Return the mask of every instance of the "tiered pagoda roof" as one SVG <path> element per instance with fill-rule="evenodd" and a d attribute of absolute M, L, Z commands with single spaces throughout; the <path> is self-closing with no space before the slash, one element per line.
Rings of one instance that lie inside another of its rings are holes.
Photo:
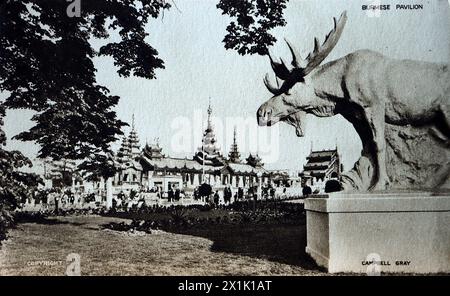
<path fill-rule="evenodd" d="M 208 122 L 207 127 L 204 132 L 202 141 L 203 145 L 198 150 L 192 159 L 169 157 L 163 154 L 163 150 L 159 145 L 158 141 L 154 144 L 146 144 L 143 149 L 139 152 L 139 139 L 134 126 L 134 115 L 133 118 L 132 129 L 128 137 L 124 137 L 122 144 L 116 156 L 116 161 L 122 169 L 133 167 L 139 170 L 147 169 L 170 172 L 201 173 L 216 173 L 222 171 L 228 171 L 239 174 L 244 175 L 267 174 L 260 157 L 252 154 L 246 159 L 246 163 L 241 162 L 236 139 L 236 129 L 234 133 L 234 141 L 229 154 L 229 159 L 225 160 L 221 153 L 216 140 L 211 120 L 212 109 L 210 105 L 208 111 Z"/>
<path fill-rule="evenodd" d="M 320 178 L 327 176 L 330 172 L 334 170 L 336 165 L 339 171 L 339 158 L 337 149 L 331 149 L 333 150 L 312 151 L 307 158 L 307 162 L 304 166 L 304 170 L 302 174 L 304 176 L 308 176 Z"/>
<path fill-rule="evenodd" d="M 260 158 L 258 154 L 254 155 L 251 153 L 250 153 L 246 160 L 246 163 L 251 166 L 254 167 L 262 167 L 265 165 L 262 163 L 262 159 Z"/>
<path fill-rule="evenodd" d="M 234 134 L 233 143 L 230 149 L 230 151 L 228 155 L 228 159 L 230 163 L 239 163 L 241 162 L 240 157 L 241 156 L 239 152 L 236 137 L 236 127 L 234 130 Z"/>
<path fill-rule="evenodd" d="M 194 157 L 195 160 L 202 164 L 216 166 L 223 166 L 224 160 L 221 154 L 220 149 L 217 145 L 217 143 L 211 121 L 211 117 L 212 111 L 211 105 L 209 105 L 208 110 L 208 116 L 207 127 L 203 134 L 202 146 L 198 148 L 198 151 Z"/>
<path fill-rule="evenodd" d="M 121 146 L 118 151 L 116 156 L 116 160 L 119 165 L 127 167 L 131 166 L 139 170 L 143 169 L 142 168 L 138 160 L 141 154 L 139 140 L 139 138 L 135 129 L 134 120 L 134 116 L 133 114 L 132 123 L 132 129 L 128 137 L 124 137 Z"/>
<path fill-rule="evenodd" d="M 159 143 L 155 143 L 157 144 L 146 144 L 142 152 L 144 156 L 148 158 L 149 159 L 161 159 L 165 157 L 163 153 L 162 155 L 162 149 L 159 145 Z"/>

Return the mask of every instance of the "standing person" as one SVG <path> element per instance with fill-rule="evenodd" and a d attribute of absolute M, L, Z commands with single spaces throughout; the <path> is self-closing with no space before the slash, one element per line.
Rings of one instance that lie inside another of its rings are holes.
<path fill-rule="evenodd" d="M 199 199 L 199 195 L 198 188 L 197 186 L 194 190 L 194 191 L 193 195 L 195 200 L 198 200 Z"/>
<path fill-rule="evenodd" d="M 217 190 L 216 189 L 214 196 L 214 203 L 217 207 L 219 204 L 219 199 L 220 197 Z"/>
<path fill-rule="evenodd" d="M 247 199 L 252 199 L 254 194 L 254 192 L 253 187 L 249 187 L 247 191 Z"/>
<path fill-rule="evenodd" d="M 272 200 L 275 198 L 275 191 L 276 191 L 274 187 L 271 186 L 270 189 L 270 196 Z"/>
<path fill-rule="evenodd" d="M 55 206 L 55 214 L 58 215 L 59 211 L 60 194 L 60 193 L 58 190 L 56 193 L 55 191 L 55 198 L 54 196 Z"/>
<path fill-rule="evenodd" d="M 285 188 L 283 188 L 283 193 L 281 195 L 281 199 L 286 199 L 287 198 L 287 194 L 286 193 L 287 189 Z"/>
<path fill-rule="evenodd" d="M 256 209 L 257 200 L 258 196 L 258 193 L 256 188 L 252 187 L 253 207 L 254 212 Z"/>
<path fill-rule="evenodd" d="M 173 187 L 171 187 L 168 193 L 168 201 L 171 202 L 172 202 L 174 198 L 174 194 Z"/>
<path fill-rule="evenodd" d="M 113 198 L 112 202 L 112 206 L 111 210 L 114 211 L 116 210 L 117 204 L 117 199 L 115 198 Z"/>
<path fill-rule="evenodd" d="M 227 186 L 226 188 L 225 186 L 224 193 L 224 200 L 225 204 L 229 204 L 231 201 L 232 194 L 231 189 L 231 188 Z"/>
<path fill-rule="evenodd" d="M 243 189 L 240 187 L 238 189 L 238 199 L 241 200 L 243 199 L 244 193 Z"/>
<path fill-rule="evenodd" d="M 48 200 L 49 192 L 45 190 L 43 191 L 42 192 L 42 198 L 41 202 L 43 210 L 46 211 L 48 207 Z"/>
<path fill-rule="evenodd" d="M 224 204 L 228 203 L 227 202 L 228 191 L 228 187 L 225 187 L 223 190 L 223 196 Z"/>
<path fill-rule="evenodd" d="M 174 195 L 175 201 L 179 201 L 180 197 L 180 189 L 178 188 L 176 188 Z"/>

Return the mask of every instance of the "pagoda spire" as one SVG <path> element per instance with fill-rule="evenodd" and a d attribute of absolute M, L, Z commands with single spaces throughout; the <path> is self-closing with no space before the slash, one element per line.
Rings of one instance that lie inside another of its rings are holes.
<path fill-rule="evenodd" d="M 237 134 L 236 127 L 235 125 L 234 130 L 233 143 L 230 149 L 230 151 L 228 157 L 230 162 L 235 163 L 240 163 L 240 154 L 238 148 L 236 136 Z"/>
<path fill-rule="evenodd" d="M 197 154 L 194 158 L 198 161 L 203 164 L 210 165 L 218 165 L 222 163 L 222 157 L 219 146 L 218 148 L 211 120 L 212 108 L 209 100 L 209 105 L 207 111 L 208 116 L 207 123 L 207 127 L 203 134 L 202 142 L 202 146 L 198 150 Z"/>
<path fill-rule="evenodd" d="M 212 110 L 211 103 L 211 99 L 209 96 L 209 102 L 207 112 L 208 116 L 207 123 L 207 130 L 212 130 L 211 118 Z"/>
<path fill-rule="evenodd" d="M 130 156 L 131 158 L 135 158 L 139 156 L 140 152 L 140 143 L 139 138 L 136 131 L 135 124 L 135 116 L 133 112 L 132 117 L 132 128 L 128 137 L 128 141 Z"/>

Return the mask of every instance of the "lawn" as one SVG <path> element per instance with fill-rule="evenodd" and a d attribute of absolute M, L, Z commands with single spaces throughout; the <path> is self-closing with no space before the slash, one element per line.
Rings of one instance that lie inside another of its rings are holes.
<path fill-rule="evenodd" d="M 142 236 L 104 229 L 103 225 L 113 222 L 131 221 L 112 217 L 87 216 L 49 218 L 47 222 L 33 223 L 24 223 L 9 232 L 9 239 L 2 244 L 0 255 L 0 275 L 64 275 L 66 270 L 66 256 L 72 252 L 81 255 L 81 275 L 317 275 L 321 274 L 304 252 L 305 244 L 305 227 L 300 225 L 216 225 L 168 232 L 159 230 Z M 45 260 L 52 265 L 42 265 Z"/>

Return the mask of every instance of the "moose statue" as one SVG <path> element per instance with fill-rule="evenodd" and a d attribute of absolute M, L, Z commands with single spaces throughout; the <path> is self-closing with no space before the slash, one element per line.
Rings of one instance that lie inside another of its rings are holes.
<path fill-rule="evenodd" d="M 302 121 L 307 113 L 320 117 L 328 117 L 340 114 L 353 125 L 362 142 L 361 158 L 356 162 L 354 168 L 342 176 L 343 189 L 363 191 L 384 190 L 394 188 L 441 188 L 449 181 L 450 169 L 449 145 L 450 129 L 449 119 L 450 79 L 448 65 L 409 60 L 395 60 L 370 50 L 358 50 L 342 58 L 320 65 L 333 49 L 340 38 L 347 21 L 347 13 L 343 12 L 338 21 L 334 17 L 334 28 L 326 37 L 321 46 L 317 38 L 314 39 L 314 49 L 304 60 L 290 42 L 286 41 L 292 55 L 292 67 L 285 64 L 283 60 L 277 61 L 269 54 L 271 65 L 277 77 L 277 87 L 270 84 L 268 74 L 264 80 L 265 85 L 274 96 L 261 105 L 256 114 L 259 126 L 270 126 L 278 122 L 285 122 L 295 127 L 297 136 L 302 137 L 304 133 Z"/>

